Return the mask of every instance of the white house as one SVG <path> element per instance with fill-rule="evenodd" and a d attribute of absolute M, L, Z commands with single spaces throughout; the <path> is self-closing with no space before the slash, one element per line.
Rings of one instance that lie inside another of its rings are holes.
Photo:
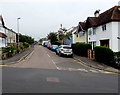
<path fill-rule="evenodd" d="M 3 33 L 0 32 L 0 48 L 3 47 L 7 46 L 6 45 L 6 38 L 7 36 Z"/>
<path fill-rule="evenodd" d="M 13 31 L 13 30 L 6 27 L 5 28 L 5 33 L 7 36 L 7 43 L 10 44 L 15 44 L 16 42 L 16 32 Z"/>
<path fill-rule="evenodd" d="M 7 36 L 5 34 L 4 22 L 2 16 L 0 16 L 0 47 L 4 47 L 7 46 Z"/>
<path fill-rule="evenodd" d="M 120 6 L 115 6 L 106 11 L 100 14 L 99 15 L 99 11 L 98 9 L 95 13 L 95 17 L 88 17 L 86 23 L 88 30 L 87 29 L 88 35 L 88 43 L 91 43 L 93 48 L 96 46 L 106 46 L 113 50 L 115 52 L 116 52 L 120 51 L 120 38 L 119 40 L 120 34 Z"/>
<path fill-rule="evenodd" d="M 3 46 L 7 46 L 9 44 L 15 44 L 16 42 L 16 32 L 15 32 L 11 29 L 7 28 L 4 23 L 3 17 L 1 15 L 0 18 L 0 32 L 2 33 L 1 36 L 4 35 L 4 37 L 0 38 L 5 40 L 2 41 L 2 44 L 6 44 Z M 5 36 L 5 35 L 6 35 L 7 36 Z"/>

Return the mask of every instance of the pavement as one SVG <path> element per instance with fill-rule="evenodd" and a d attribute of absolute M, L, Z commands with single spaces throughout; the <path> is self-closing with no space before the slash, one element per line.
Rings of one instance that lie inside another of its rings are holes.
<path fill-rule="evenodd" d="M 115 73 L 119 73 L 120 75 L 120 70 L 114 68 L 109 66 L 102 63 L 100 63 L 88 58 L 76 55 L 74 55 L 73 59 L 74 57 L 74 59 L 79 61 L 80 62 L 84 65 L 97 69 L 110 72 Z"/>
<path fill-rule="evenodd" d="M 1 65 L 7 65 L 14 64 L 18 62 L 19 62 L 27 57 L 34 49 L 33 45 L 32 47 L 31 47 L 25 51 L 21 53 L 17 54 L 14 56 L 8 59 L 4 60 L 3 59 L 1 63 L 0 64 Z"/>

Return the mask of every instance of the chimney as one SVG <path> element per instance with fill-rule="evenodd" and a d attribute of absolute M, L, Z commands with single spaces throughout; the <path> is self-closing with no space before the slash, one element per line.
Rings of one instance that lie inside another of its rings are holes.
<path fill-rule="evenodd" d="M 100 10 L 96 10 L 94 13 L 94 16 L 96 17 L 100 16 L 99 15 Z"/>

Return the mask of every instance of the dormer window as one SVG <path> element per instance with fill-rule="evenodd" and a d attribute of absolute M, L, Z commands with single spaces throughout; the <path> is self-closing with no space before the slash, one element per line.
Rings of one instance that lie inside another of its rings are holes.
<path fill-rule="evenodd" d="M 78 33 L 80 34 L 80 37 L 83 37 L 85 33 L 83 32 Z"/>
<path fill-rule="evenodd" d="M 106 29 L 106 24 L 102 25 L 102 31 L 105 31 Z"/>

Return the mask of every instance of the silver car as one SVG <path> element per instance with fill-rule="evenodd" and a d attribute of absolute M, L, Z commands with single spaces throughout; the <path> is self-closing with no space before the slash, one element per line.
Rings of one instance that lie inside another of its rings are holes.
<path fill-rule="evenodd" d="M 56 54 L 60 56 L 64 55 L 73 57 L 73 54 L 71 46 L 67 45 L 60 45 L 56 50 Z"/>

